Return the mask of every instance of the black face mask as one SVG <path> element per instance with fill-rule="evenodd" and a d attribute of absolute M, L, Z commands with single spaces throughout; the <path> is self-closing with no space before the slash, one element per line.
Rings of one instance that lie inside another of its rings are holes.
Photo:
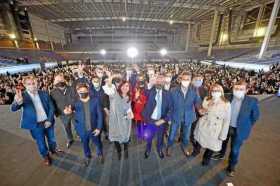
<path fill-rule="evenodd" d="M 65 88 L 66 84 L 65 82 L 60 82 L 55 85 L 59 88 Z"/>
<path fill-rule="evenodd" d="M 139 85 L 140 88 L 144 88 L 145 86 L 145 82 L 140 82 Z"/>
<path fill-rule="evenodd" d="M 80 98 L 84 99 L 88 97 L 89 95 L 89 93 L 87 92 L 83 92 L 85 93 L 79 93 Z"/>

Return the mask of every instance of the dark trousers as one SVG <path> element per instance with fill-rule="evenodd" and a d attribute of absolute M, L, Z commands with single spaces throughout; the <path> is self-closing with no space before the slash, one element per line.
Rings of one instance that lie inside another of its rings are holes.
<path fill-rule="evenodd" d="M 164 135 L 166 124 L 163 124 L 159 126 L 157 126 L 154 124 L 146 124 L 149 125 L 154 125 L 153 127 L 157 129 L 155 130 L 151 130 L 151 134 L 150 135 L 147 139 L 146 151 L 149 152 L 151 152 L 152 143 L 153 139 L 155 136 L 156 134 L 157 136 L 157 151 L 160 152 L 161 152 L 161 151 L 163 147 Z M 148 125 L 147 127 L 149 127 Z"/>
<path fill-rule="evenodd" d="M 116 141 L 114 142 L 115 146 L 115 147 L 118 153 L 121 153 L 122 149 L 121 147 L 121 143 L 120 143 Z M 124 147 L 124 151 L 128 151 L 128 144 L 129 142 L 125 143 L 123 143 Z"/>
<path fill-rule="evenodd" d="M 144 138 L 144 123 L 141 121 L 135 121 L 136 129 L 136 134 L 138 139 L 140 140 Z"/>
<path fill-rule="evenodd" d="M 44 126 L 39 124 L 38 123 L 37 127 L 31 130 L 30 131 L 32 137 L 36 142 L 40 154 L 43 158 L 47 157 L 49 151 L 51 152 L 55 152 L 57 144 L 56 143 L 55 135 L 54 131 L 54 127 L 52 124 L 52 126 L 48 128 L 44 128 Z M 47 142 L 46 144 L 46 140 L 47 138 Z M 47 144 L 48 142 L 48 146 Z"/>
<path fill-rule="evenodd" d="M 209 150 L 211 149 L 206 149 L 203 155 L 203 162 L 207 164 L 209 163 L 214 152 L 215 151 Z"/>
<path fill-rule="evenodd" d="M 220 152 L 220 154 L 224 156 L 226 152 L 227 148 L 227 143 L 228 145 L 229 140 L 231 140 L 231 151 L 229 157 L 229 162 L 228 169 L 233 170 L 238 162 L 240 153 L 240 150 L 243 143 L 243 141 L 237 138 L 236 128 L 232 127 L 230 127 L 229 130 L 227 137 L 227 138 L 224 142 L 223 140 L 222 148 Z"/>
<path fill-rule="evenodd" d="M 200 151 L 200 147 L 199 149 L 200 146 L 198 142 L 194 139 L 194 131 L 196 127 L 198 121 L 199 120 L 195 121 L 192 125 L 191 129 L 190 140 L 193 146 L 193 151 L 198 154 Z"/>
<path fill-rule="evenodd" d="M 86 131 L 85 135 L 83 136 L 81 136 L 81 140 L 83 147 L 85 157 L 90 158 L 91 158 L 91 152 L 89 144 L 90 144 L 90 140 L 92 140 L 92 141 L 96 146 L 96 153 L 98 156 L 102 155 L 102 145 L 100 137 L 100 135 L 96 136 L 95 137 L 92 133 L 92 131 Z"/>
<path fill-rule="evenodd" d="M 73 141 L 73 140 L 72 125 L 71 127 L 72 121 L 71 123 L 72 118 L 70 116 L 62 115 L 61 114 L 60 118 L 63 124 L 64 130 L 66 134 L 67 140 L 68 142 Z"/>
<path fill-rule="evenodd" d="M 203 155 L 203 163 L 207 164 L 209 163 L 214 152 L 215 151 L 213 151 L 209 149 L 205 149 L 205 151 Z M 194 151 L 199 153 L 201 149 L 201 145 L 197 142 L 194 144 Z"/>

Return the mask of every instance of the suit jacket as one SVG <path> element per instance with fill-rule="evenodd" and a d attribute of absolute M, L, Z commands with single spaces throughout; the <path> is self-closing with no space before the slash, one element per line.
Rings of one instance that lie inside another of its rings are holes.
<path fill-rule="evenodd" d="M 32 130 L 32 129 L 36 128 L 37 124 L 37 117 L 35 107 L 29 94 L 26 91 L 22 93 L 23 99 L 23 103 L 20 105 L 18 104 L 14 101 L 11 106 L 11 111 L 14 112 L 18 111 L 18 110 L 22 109 L 22 113 L 20 122 L 21 126 L 21 128 L 26 129 Z M 54 124 L 54 113 L 55 111 L 53 103 L 48 93 L 44 91 L 39 90 L 38 93 L 41 100 L 42 104 L 47 116 L 47 120 Z"/>
<path fill-rule="evenodd" d="M 248 139 L 249 136 L 252 128 L 256 121 L 259 119 L 260 115 L 258 101 L 256 98 L 252 97 L 246 95 L 244 98 L 243 102 L 242 102 L 238 117 L 237 122 L 236 134 L 238 139 L 240 140 L 244 140 Z M 232 102 L 233 97 L 231 97 L 230 99 Z"/>
<path fill-rule="evenodd" d="M 103 116 L 101 107 L 99 99 L 91 97 L 89 101 L 90 101 L 90 110 L 91 128 L 93 130 L 97 129 L 101 130 L 103 125 Z M 84 116 L 85 112 L 84 110 L 83 103 L 79 100 L 77 100 L 73 106 L 74 114 L 74 122 L 75 128 L 77 132 L 81 137 L 85 135 L 87 131 L 86 128 L 85 118 Z"/>
<path fill-rule="evenodd" d="M 142 115 L 144 119 L 144 121 L 149 123 L 153 123 L 156 121 L 151 118 L 151 117 L 156 106 L 156 102 L 155 97 L 157 93 L 156 94 L 156 89 L 154 86 L 149 92 L 149 93 L 146 104 L 142 113 Z M 169 117 L 170 111 L 170 98 L 167 91 L 163 89 L 162 90 L 162 100 L 161 115 L 160 119 L 165 119 L 163 120 L 168 121 L 170 116 Z"/>
<path fill-rule="evenodd" d="M 173 89 L 170 94 L 171 104 L 171 123 L 174 124 L 181 124 L 179 123 L 184 121 L 185 125 L 189 125 L 196 121 L 196 115 L 195 108 L 201 105 L 201 99 L 200 97 L 192 86 L 189 86 L 188 90 L 187 91 L 185 99 L 184 96 L 180 86 L 177 86 L 179 87 Z"/>

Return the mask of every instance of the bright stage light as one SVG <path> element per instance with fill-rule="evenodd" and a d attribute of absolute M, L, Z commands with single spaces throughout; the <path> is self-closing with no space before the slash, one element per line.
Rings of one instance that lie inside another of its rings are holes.
<path fill-rule="evenodd" d="M 131 47 L 127 49 L 127 56 L 131 58 L 135 58 L 138 54 L 138 52 L 137 48 L 133 47 Z"/>
<path fill-rule="evenodd" d="M 167 50 L 163 48 L 163 49 L 160 50 L 160 54 L 163 56 L 165 56 L 167 54 Z"/>
<path fill-rule="evenodd" d="M 172 20 L 170 20 L 169 23 L 171 25 L 175 22 Z"/>
<path fill-rule="evenodd" d="M 9 34 L 10 39 L 16 39 L 16 35 L 14 33 L 10 33 L 12 34 Z"/>
<path fill-rule="evenodd" d="M 100 52 L 100 54 L 104 56 L 105 54 L 106 56 L 106 50 L 104 49 L 103 48 Z"/>
<path fill-rule="evenodd" d="M 126 17 L 122 17 L 122 21 L 125 22 L 126 21 Z"/>

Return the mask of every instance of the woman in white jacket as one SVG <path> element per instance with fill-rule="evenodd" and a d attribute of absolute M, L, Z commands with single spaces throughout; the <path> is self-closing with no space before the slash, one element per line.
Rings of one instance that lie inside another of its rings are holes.
<path fill-rule="evenodd" d="M 210 161 L 213 152 L 221 151 L 222 143 L 226 139 L 229 127 L 230 122 L 230 118 L 231 110 L 230 103 L 225 99 L 224 94 L 223 88 L 218 84 L 214 84 L 210 89 L 209 96 L 204 99 L 202 106 L 203 107 L 200 112 L 203 116 L 199 120 L 194 132 L 194 138 L 198 143 L 196 147 L 198 151 L 201 147 L 206 149 L 203 156 L 202 165 L 208 165 Z"/>

